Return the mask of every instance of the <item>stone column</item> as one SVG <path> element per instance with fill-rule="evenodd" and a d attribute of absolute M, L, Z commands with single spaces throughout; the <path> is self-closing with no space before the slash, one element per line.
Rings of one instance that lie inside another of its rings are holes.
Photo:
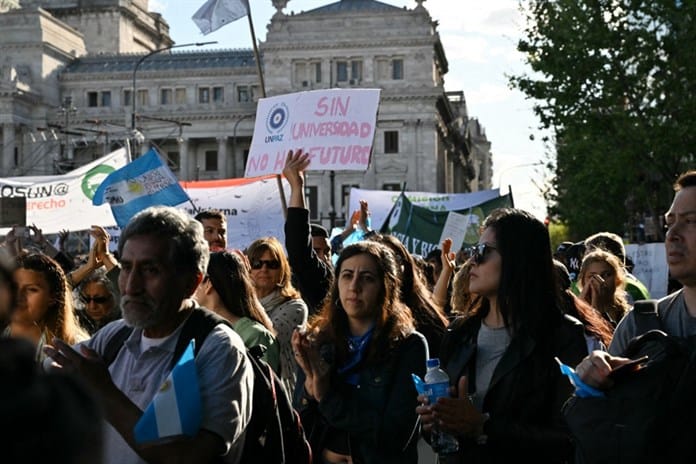
<path fill-rule="evenodd" d="M 188 138 L 181 138 L 179 141 L 179 180 L 184 181 L 190 180 L 190 171 L 189 167 L 190 163 L 189 158 L 189 142 Z"/>
<path fill-rule="evenodd" d="M 15 126 L 11 123 L 7 123 L 3 125 L 3 136 L 2 141 L 3 145 L 2 154 L 2 162 L 0 167 L 2 170 L 2 175 L 7 176 L 12 175 L 12 169 L 14 166 L 14 154 L 16 145 L 15 132 Z"/>
<path fill-rule="evenodd" d="M 222 178 L 231 178 L 228 166 L 228 143 L 227 145 L 228 138 L 227 136 L 217 137 L 218 145 L 218 175 Z"/>

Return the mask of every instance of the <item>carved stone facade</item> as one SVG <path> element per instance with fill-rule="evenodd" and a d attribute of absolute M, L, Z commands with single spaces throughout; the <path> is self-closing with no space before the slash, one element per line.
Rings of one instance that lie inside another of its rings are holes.
<path fill-rule="evenodd" d="M 153 143 L 169 158 L 171 167 L 182 180 L 242 177 L 254 126 L 255 102 L 261 94 L 252 50 L 196 51 L 173 54 L 168 50 L 146 57 L 126 52 L 164 49 L 172 45 L 166 22 L 158 14 L 148 13 L 148 0 L 20 1 L 22 8 L 0 13 L 0 28 L 11 31 L 0 36 L 0 122 L 3 126 L 1 175 L 44 174 L 63 171 L 97 157 L 126 142 L 146 141 L 135 148 L 143 152 Z M 444 92 L 443 79 L 448 66 L 436 25 L 420 1 L 414 9 L 396 8 L 380 2 L 344 0 L 298 14 L 285 15 L 286 0 L 272 0 L 277 11 L 269 23 L 266 40 L 261 47 L 268 96 L 312 89 L 339 87 L 382 89 L 372 161 L 368 172 L 309 173 L 307 191 L 313 216 L 327 225 L 334 210 L 340 224 L 351 185 L 369 189 L 400 189 L 403 184 L 411 191 L 460 192 L 490 188 L 490 145 L 477 121 L 468 117 L 463 92 Z M 44 3 L 52 5 L 47 11 L 36 6 Z M 134 115 L 137 132 L 130 131 Z"/>

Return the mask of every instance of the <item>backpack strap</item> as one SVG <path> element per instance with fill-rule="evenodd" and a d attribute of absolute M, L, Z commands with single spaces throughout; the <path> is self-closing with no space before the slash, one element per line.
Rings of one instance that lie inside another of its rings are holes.
<path fill-rule="evenodd" d="M 658 300 L 654 299 L 649 299 L 647 300 L 639 300 L 635 302 L 633 308 L 634 318 L 637 329 L 636 334 L 642 334 L 652 330 L 661 330 L 662 328 L 658 310 Z"/>
<path fill-rule="evenodd" d="M 124 325 L 113 334 L 106 344 L 102 358 L 106 366 L 110 366 L 111 365 L 122 348 L 125 342 L 130 336 L 134 329 L 126 325 Z"/>
<path fill-rule="evenodd" d="M 191 339 L 195 339 L 194 346 L 194 356 L 198 354 L 200 348 L 208 335 L 217 325 L 222 324 L 232 327 L 229 322 L 211 311 L 202 307 L 196 306 L 186 321 L 179 335 L 170 367 L 173 368 L 187 347 Z"/>

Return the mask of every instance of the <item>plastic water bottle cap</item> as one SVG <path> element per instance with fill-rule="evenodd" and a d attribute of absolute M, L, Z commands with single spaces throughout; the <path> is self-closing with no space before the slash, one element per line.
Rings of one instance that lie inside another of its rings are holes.
<path fill-rule="evenodd" d="M 439 358 L 430 358 L 432 359 L 428 359 L 426 364 L 427 368 L 432 368 L 441 366 L 440 365 L 440 363 Z"/>

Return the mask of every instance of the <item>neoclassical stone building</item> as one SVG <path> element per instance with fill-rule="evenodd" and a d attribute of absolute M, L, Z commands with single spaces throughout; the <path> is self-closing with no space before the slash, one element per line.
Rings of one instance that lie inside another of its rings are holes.
<path fill-rule="evenodd" d="M 167 23 L 159 14 L 148 11 L 148 0 L 18 0 L 0 0 L 0 74 L 1 176 L 49 174 L 63 172 L 99 156 L 128 141 L 141 153 L 154 143 L 169 160 L 170 165 L 181 180 L 242 177 L 254 126 L 256 100 L 262 95 L 252 50 L 175 51 Z M 411 191 L 462 192 L 491 188 L 491 147 L 479 122 L 468 115 L 463 92 L 444 92 L 444 78 L 449 66 L 434 21 L 420 0 L 413 9 L 396 7 L 372 0 L 342 0 L 301 13 L 285 13 L 288 0 L 272 0 L 277 10 L 267 27 L 266 39 L 260 46 L 267 96 L 332 87 L 382 89 L 372 161 L 368 172 L 312 172 L 308 177 L 307 193 L 314 219 L 340 224 L 351 185 L 371 189 L 399 189 L 404 184 Z"/>

